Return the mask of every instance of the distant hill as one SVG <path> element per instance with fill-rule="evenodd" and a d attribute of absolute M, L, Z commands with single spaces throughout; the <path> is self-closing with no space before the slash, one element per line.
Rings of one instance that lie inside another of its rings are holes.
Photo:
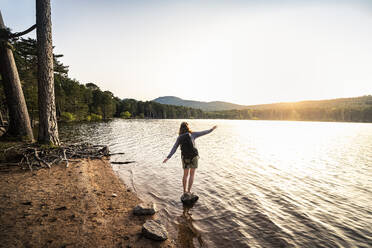
<path fill-rule="evenodd" d="M 200 109 L 204 111 L 220 111 L 238 109 L 243 109 L 247 108 L 247 106 L 235 104 L 227 102 L 219 101 L 206 102 L 189 100 L 184 100 L 180 98 L 173 96 L 163 96 L 165 97 L 160 97 L 153 100 L 154 101 L 163 104 L 164 104 L 189 107 L 197 109 Z"/>
<path fill-rule="evenodd" d="M 269 109 L 293 108 L 335 108 L 335 107 L 339 108 L 344 107 L 342 108 L 365 107 L 372 106 L 372 95 L 366 95 L 366 96 L 346 98 L 342 98 L 323 100 L 313 100 L 294 102 L 287 102 L 267 104 L 255 105 L 245 106 L 245 108 L 252 109 L 262 109 L 260 110 Z"/>
<path fill-rule="evenodd" d="M 299 108 L 336 108 L 345 107 L 343 108 L 371 106 L 372 104 L 372 98 L 371 94 L 366 96 L 347 98 L 342 98 L 326 100 L 314 100 L 295 102 L 287 102 L 267 104 L 253 105 L 240 105 L 222 101 L 204 102 L 200 101 L 184 100 L 180 98 L 173 96 L 166 96 L 157 98 L 152 100 L 159 103 L 164 104 L 189 107 L 203 110 L 204 111 L 213 111 L 236 110 L 250 109 L 261 110 L 290 108 L 298 109 Z"/>

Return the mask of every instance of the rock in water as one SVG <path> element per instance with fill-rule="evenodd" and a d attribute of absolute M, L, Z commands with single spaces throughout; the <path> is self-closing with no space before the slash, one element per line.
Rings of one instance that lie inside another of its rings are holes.
<path fill-rule="evenodd" d="M 151 215 L 155 214 L 156 210 L 155 204 L 151 202 L 147 203 L 142 203 L 133 208 L 133 213 L 136 215 Z"/>
<path fill-rule="evenodd" d="M 165 228 L 160 222 L 159 220 L 150 220 L 146 221 L 142 228 L 142 232 L 145 237 L 153 240 L 162 241 L 166 240 L 168 238 L 167 236 L 168 234 Z"/>
<path fill-rule="evenodd" d="M 181 197 L 181 202 L 182 200 L 183 204 L 188 205 L 192 205 L 200 198 L 196 195 L 192 194 L 183 194 Z"/>

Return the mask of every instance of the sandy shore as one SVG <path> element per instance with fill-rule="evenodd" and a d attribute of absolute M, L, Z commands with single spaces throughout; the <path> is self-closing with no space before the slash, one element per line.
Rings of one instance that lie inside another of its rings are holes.
<path fill-rule="evenodd" d="M 129 191 L 113 171 L 108 160 L 82 160 L 81 162 L 71 163 L 67 169 L 64 165 L 55 166 L 50 169 L 43 169 L 36 171 L 23 171 L 17 168 L 0 172 L 0 247 L 175 247 L 174 243 L 169 241 L 161 242 L 151 241 L 141 236 L 142 225 L 149 217 L 140 217 L 132 215 L 132 208 L 140 202 L 136 195 Z"/>

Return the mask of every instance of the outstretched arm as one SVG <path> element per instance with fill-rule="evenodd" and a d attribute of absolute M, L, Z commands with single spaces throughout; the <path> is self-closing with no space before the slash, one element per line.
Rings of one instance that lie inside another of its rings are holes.
<path fill-rule="evenodd" d="M 179 145 L 179 137 L 178 137 L 174 145 L 166 159 L 164 159 L 163 163 L 166 163 L 173 155 L 176 151 Z"/>
<path fill-rule="evenodd" d="M 211 129 L 203 131 L 197 132 L 193 132 L 192 134 L 194 138 L 195 139 L 202 136 L 210 133 L 217 128 L 217 126 L 213 126 Z"/>

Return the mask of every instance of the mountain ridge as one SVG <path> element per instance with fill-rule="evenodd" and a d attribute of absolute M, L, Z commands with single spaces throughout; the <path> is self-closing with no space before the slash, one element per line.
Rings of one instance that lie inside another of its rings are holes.
<path fill-rule="evenodd" d="M 372 103 L 372 95 L 367 95 L 363 96 L 344 98 L 338 98 L 322 100 L 308 100 L 293 102 L 283 102 L 263 104 L 251 105 L 241 105 L 228 102 L 220 101 L 215 101 L 207 102 L 191 100 L 185 100 L 181 98 L 173 96 L 165 96 L 159 97 L 153 100 L 153 101 L 158 103 L 172 105 L 189 107 L 203 110 L 204 111 L 220 111 L 231 110 L 254 109 L 262 109 L 277 108 L 298 106 L 307 107 L 335 107 L 335 106 L 355 104 L 357 105 L 367 103 L 368 105 Z"/>
<path fill-rule="evenodd" d="M 189 107 L 203 110 L 204 111 L 220 111 L 236 109 L 243 109 L 247 106 L 227 102 L 221 101 L 215 101 L 207 102 L 191 100 L 185 100 L 181 98 L 173 96 L 163 96 L 157 98 L 153 100 L 152 101 L 164 104 L 172 105 Z"/>

